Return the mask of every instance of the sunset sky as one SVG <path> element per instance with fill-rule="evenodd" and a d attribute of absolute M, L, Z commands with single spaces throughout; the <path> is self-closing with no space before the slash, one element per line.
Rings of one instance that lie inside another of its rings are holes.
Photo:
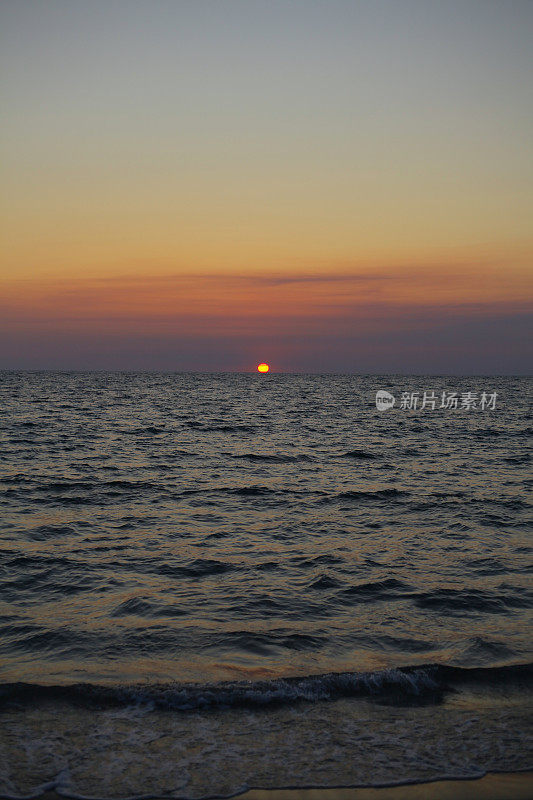
<path fill-rule="evenodd" d="M 2 261 L 0 269 L 0 368 L 131 369 L 250 371 L 263 359 L 280 372 L 529 373 L 532 279 L 533 3 L 528 0 L 198 0 L 3 0 L 0 7 L 2 134 Z"/>

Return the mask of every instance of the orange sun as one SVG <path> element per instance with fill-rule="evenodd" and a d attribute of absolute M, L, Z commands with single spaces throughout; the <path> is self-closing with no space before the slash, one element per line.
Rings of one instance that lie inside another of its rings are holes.
<path fill-rule="evenodd" d="M 266 373 L 268 372 L 270 368 L 268 364 L 266 363 L 261 363 L 257 366 L 257 370 L 262 373 Z"/>

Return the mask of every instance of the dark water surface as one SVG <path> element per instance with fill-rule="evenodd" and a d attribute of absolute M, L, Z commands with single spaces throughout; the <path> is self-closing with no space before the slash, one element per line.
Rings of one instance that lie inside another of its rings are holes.
<path fill-rule="evenodd" d="M 5 721 L 0 789 L 15 796 L 50 781 L 60 790 L 97 797 L 140 795 L 152 790 L 188 797 L 230 794 L 250 786 L 375 784 L 483 773 L 486 769 L 521 769 L 533 763 L 527 747 L 527 703 L 530 697 L 531 623 L 531 381 L 524 378 L 477 378 L 0 372 L 0 578 L 0 703 Z M 498 392 L 495 410 L 439 409 L 441 392 Z M 399 408 L 400 393 L 427 390 L 438 395 L 437 408 L 412 411 Z M 396 408 L 380 413 L 374 404 L 377 389 L 387 389 L 397 397 Z M 97 752 L 114 753 L 105 771 L 93 769 Z"/>

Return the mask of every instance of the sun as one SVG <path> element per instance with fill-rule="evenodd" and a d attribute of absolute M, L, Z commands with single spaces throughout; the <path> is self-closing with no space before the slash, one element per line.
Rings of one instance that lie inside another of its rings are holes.
<path fill-rule="evenodd" d="M 266 373 L 269 372 L 270 366 L 266 363 L 260 363 L 257 367 L 258 372 L 262 373 Z"/>

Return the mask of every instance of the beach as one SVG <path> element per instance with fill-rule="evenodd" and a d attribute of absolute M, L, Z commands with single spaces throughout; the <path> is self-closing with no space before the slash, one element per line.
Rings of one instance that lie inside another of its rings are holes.
<path fill-rule="evenodd" d="M 494 800 L 531 800 L 533 785 L 533 772 L 524 773 L 490 774 L 482 778 L 469 781 L 439 781 L 431 783 L 377 788 L 288 789 L 268 790 L 252 790 L 238 796 L 239 800 L 430 800 Z M 46 800 L 60 800 L 61 796 L 52 791 L 41 796 Z"/>
<path fill-rule="evenodd" d="M 313 789 L 266 791 L 254 790 L 241 796 L 243 800 L 430 800 L 530 800 L 533 793 L 533 773 L 492 774 L 472 781 L 438 781 L 434 783 L 381 788 Z"/>

